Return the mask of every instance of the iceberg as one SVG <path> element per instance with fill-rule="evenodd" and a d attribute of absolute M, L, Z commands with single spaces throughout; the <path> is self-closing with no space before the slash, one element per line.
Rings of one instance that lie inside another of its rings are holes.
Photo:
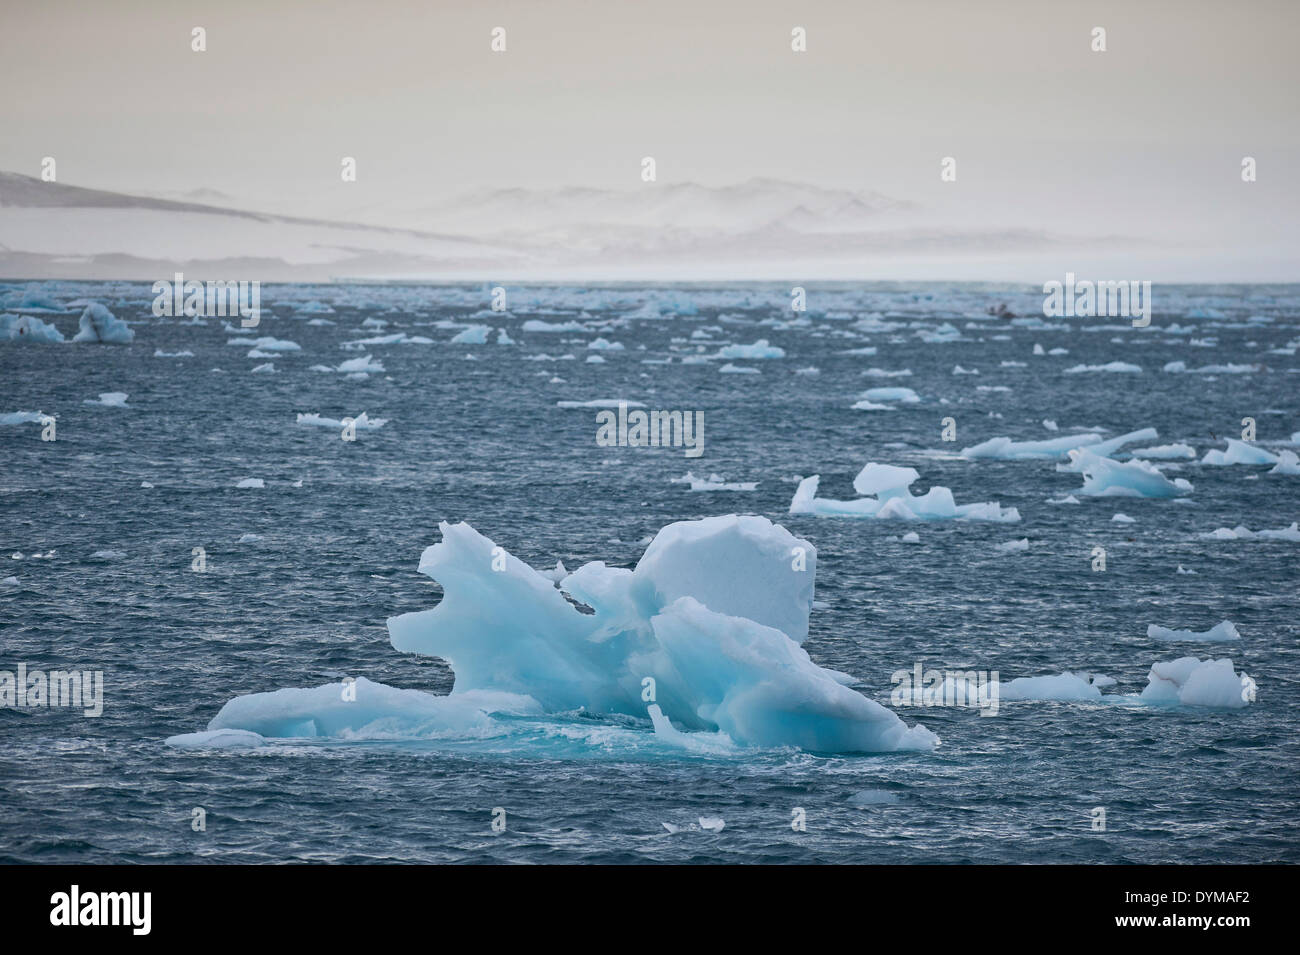
<path fill-rule="evenodd" d="M 1215 449 L 1208 450 L 1202 459 L 1201 464 L 1213 466 L 1248 465 L 1275 465 L 1279 463 L 1278 456 L 1270 452 L 1238 439 L 1226 438 L 1227 447 L 1223 450 Z"/>
<path fill-rule="evenodd" d="M 806 636 L 816 570 L 816 548 L 762 517 L 735 515 L 674 523 L 660 530 L 632 571 L 590 562 L 564 578 L 558 586 L 465 524 L 441 524 L 442 542 L 425 550 L 418 569 L 442 584 L 446 595 L 437 607 L 388 619 L 394 649 L 443 657 L 456 673 L 452 698 L 471 690 L 526 695 L 548 712 L 582 709 L 593 713 L 645 716 L 647 701 L 657 704 L 672 730 L 725 735 L 740 745 L 767 747 L 793 746 L 816 752 L 929 750 L 939 741 L 921 726 L 908 727 L 891 711 L 840 683 L 832 672 L 816 665 L 799 645 Z M 566 600 L 564 594 L 595 612 L 585 614 Z"/>
<path fill-rule="evenodd" d="M 782 348 L 770 345 L 767 339 L 759 339 L 751 345 L 733 344 L 721 347 L 717 353 L 716 357 L 726 359 L 774 359 L 784 357 L 786 353 Z"/>
<path fill-rule="evenodd" d="M 342 420 L 323 417 L 315 412 L 308 414 L 298 413 L 296 419 L 298 424 L 336 429 L 341 429 L 344 425 Z M 385 425 L 389 419 L 380 418 L 370 419 L 364 410 L 352 420 L 356 431 L 377 430 Z"/>
<path fill-rule="evenodd" d="M 1170 629 L 1152 624 L 1147 627 L 1148 638 L 1173 641 L 1198 642 L 1232 641 L 1240 639 L 1240 635 L 1234 624 L 1229 621 L 1223 621 L 1207 631 L 1201 632 Z"/>
<path fill-rule="evenodd" d="M 1109 363 L 1092 365 L 1080 364 L 1065 369 L 1065 374 L 1094 373 L 1102 372 L 1113 373 L 1142 373 L 1142 368 L 1136 365 L 1119 361 L 1113 361 Z"/>
<path fill-rule="evenodd" d="M 1159 437 L 1157 430 L 1153 428 L 1145 428 L 1122 434 L 1113 438 L 1087 445 L 1086 449 L 1089 453 L 1098 457 L 1109 458 L 1124 445 L 1137 441 L 1154 440 Z M 1083 470 L 1080 463 L 1072 451 L 1067 453 L 1068 461 L 1057 466 L 1057 471 L 1064 472 L 1079 473 Z"/>
<path fill-rule="evenodd" d="M 1234 529 L 1224 528 L 1219 528 L 1212 532 L 1199 535 L 1204 539 L 1223 540 L 1262 539 L 1281 540 L 1295 542 L 1300 542 L 1300 523 L 1294 522 L 1288 527 L 1279 529 L 1262 529 L 1257 532 L 1253 532 L 1241 524 Z"/>
<path fill-rule="evenodd" d="M 0 341 L 7 341 L 37 343 L 60 343 L 64 341 L 64 337 L 52 323 L 48 323 L 34 316 L 26 315 L 0 314 Z"/>
<path fill-rule="evenodd" d="M 1253 681 L 1245 674 L 1236 673 L 1231 659 L 1203 660 L 1191 656 L 1152 664 L 1148 677 L 1148 684 L 1140 694 L 1142 701 L 1150 703 L 1226 708 L 1244 708 L 1253 697 Z"/>
<path fill-rule="evenodd" d="M 1267 473 L 1287 476 L 1300 476 L 1300 458 L 1295 451 L 1283 450 L 1278 453 L 1277 464 Z"/>
<path fill-rule="evenodd" d="M 1008 437 L 1002 436 L 989 439 L 979 444 L 962 449 L 961 454 L 965 457 L 975 459 L 1013 460 L 1056 459 L 1064 456 L 1071 450 L 1096 444 L 1101 441 L 1101 435 L 1094 433 L 1083 433 L 1037 441 L 1027 441 L 1017 442 Z"/>
<path fill-rule="evenodd" d="M 75 343 L 109 343 L 128 344 L 134 340 L 134 331 L 127 326 L 125 322 L 117 318 L 103 305 L 93 302 L 86 306 L 79 319 L 79 331 L 71 340 Z"/>
<path fill-rule="evenodd" d="M 468 326 L 458 333 L 449 342 L 453 344 L 473 344 L 477 345 L 486 344 L 491 328 L 486 325 L 475 324 Z"/>
<path fill-rule="evenodd" d="M 1153 465 L 1141 460 L 1119 462 L 1097 455 L 1087 448 L 1070 451 L 1072 465 L 1069 470 L 1076 470 L 1084 475 L 1084 484 L 1075 493 L 1091 496 L 1118 496 L 1152 498 L 1172 498 L 1190 493 L 1194 487 L 1184 479 L 1169 480 Z"/>
<path fill-rule="evenodd" d="M 923 496 L 913 496 L 909 486 L 920 478 L 915 469 L 868 463 L 854 480 L 854 487 L 859 494 L 868 495 L 855 500 L 843 501 L 816 497 L 820 478 L 817 474 L 800 480 L 789 509 L 790 514 L 809 514 L 813 516 L 916 520 L 936 520 L 949 519 L 1003 522 L 1017 522 L 1021 518 L 1016 508 L 1003 508 L 996 502 L 956 505 L 949 487 L 934 486 Z"/>
<path fill-rule="evenodd" d="M 100 393 L 97 400 L 85 400 L 83 404 L 109 407 L 124 408 L 128 407 L 127 402 L 128 394 L 121 392 L 108 392 L 106 393 Z"/>
<path fill-rule="evenodd" d="M 1057 675 L 1018 678 L 1005 682 L 991 684 L 989 694 L 991 698 L 1012 701 L 1060 702 L 1101 700 L 1101 694 L 1097 683 L 1090 679 L 1088 674 L 1076 674 L 1068 671 Z"/>

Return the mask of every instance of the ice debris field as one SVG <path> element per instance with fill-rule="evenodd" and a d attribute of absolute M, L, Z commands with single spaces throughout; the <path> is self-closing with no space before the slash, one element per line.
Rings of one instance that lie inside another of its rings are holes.
<path fill-rule="evenodd" d="M 275 777 L 280 787 L 328 786 L 327 761 L 369 752 L 390 786 L 453 761 L 472 777 L 495 778 L 505 758 L 557 820 L 571 789 L 550 788 L 557 759 L 616 787 L 644 771 L 693 774 L 708 802 L 642 828 L 738 835 L 722 781 L 737 773 L 822 794 L 843 812 L 914 812 L 927 833 L 951 826 L 946 799 L 991 806 L 1013 772 L 1040 801 L 1022 812 L 1049 826 L 1051 788 L 1090 772 L 1105 793 L 1149 791 L 1230 810 L 1277 857 L 1270 812 L 1295 795 L 1275 761 L 1250 775 L 1248 808 L 1226 789 L 1220 759 L 1247 766 L 1300 727 L 1283 685 L 1294 680 L 1297 646 L 1300 296 L 1290 287 L 1166 288 L 1146 329 L 1104 319 L 1045 320 L 1032 289 L 951 285 L 824 287 L 793 313 L 783 286 L 510 287 L 505 311 L 491 309 L 486 286 L 268 285 L 257 328 L 215 315 L 152 316 L 147 283 L 0 284 L 0 442 L 5 453 L 3 587 L 9 653 L 48 669 L 76 661 L 107 671 L 105 717 L 93 726 L 25 720 L 32 755 L 58 739 L 85 772 L 169 772 L 189 760 L 291 758 L 303 782 Z M 599 414 L 703 416 L 701 460 L 672 445 L 597 444 Z M 251 793 L 267 783 L 265 762 L 236 773 Z M 16 817 L 41 817 L 44 806 L 22 798 Z"/>

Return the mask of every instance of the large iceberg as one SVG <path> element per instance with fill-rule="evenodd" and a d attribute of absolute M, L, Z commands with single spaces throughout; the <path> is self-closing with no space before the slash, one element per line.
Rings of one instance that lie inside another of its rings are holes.
<path fill-rule="evenodd" d="M 844 675 L 816 665 L 800 645 L 807 635 L 816 568 L 816 547 L 761 517 L 735 515 L 674 523 L 660 530 L 633 570 L 589 563 L 555 583 L 465 524 L 440 524 L 443 540 L 425 550 L 418 569 L 441 584 L 445 594 L 438 606 L 387 620 L 394 649 L 444 658 L 456 674 L 451 695 L 437 696 L 361 680 L 242 696 L 225 705 L 207 730 L 243 730 L 265 737 L 479 737 L 507 732 L 496 718 L 584 713 L 644 719 L 662 744 L 699 753 L 739 747 L 795 747 L 814 752 L 877 752 L 932 749 L 939 740 L 921 725 L 909 727 L 890 710 L 850 688 Z M 167 741 L 175 746 L 205 745 L 206 735 L 196 734 Z"/>
<path fill-rule="evenodd" d="M 72 340 L 75 343 L 106 343 L 129 344 L 134 340 L 134 331 L 127 326 L 125 322 L 113 315 L 111 311 L 101 304 L 92 302 L 84 310 L 79 319 L 79 330 Z"/>
<path fill-rule="evenodd" d="M 910 485 L 920 478 L 914 468 L 868 463 L 854 480 L 854 488 L 859 494 L 868 495 L 855 500 L 843 501 L 816 497 L 820 478 L 816 475 L 800 480 L 790 506 L 790 514 L 809 514 L 821 517 L 843 517 L 918 520 L 958 519 L 1001 522 L 1015 522 L 1021 519 L 1016 507 L 1003 508 L 996 502 L 956 505 L 950 488 L 934 485 L 925 495 L 915 496 L 910 492 Z"/>

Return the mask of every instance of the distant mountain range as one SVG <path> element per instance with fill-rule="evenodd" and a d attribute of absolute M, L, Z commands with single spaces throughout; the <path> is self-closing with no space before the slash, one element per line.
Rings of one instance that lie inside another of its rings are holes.
<path fill-rule="evenodd" d="M 772 179 L 755 179 L 731 186 L 650 183 L 628 192 L 583 188 L 484 190 L 443 202 L 373 207 L 349 222 L 269 214 L 228 207 L 234 200 L 214 190 L 198 189 L 170 198 L 130 195 L 56 183 L 0 171 L 0 278 L 154 279 L 181 270 L 196 277 L 249 277 L 266 281 L 358 278 L 607 279 L 630 278 L 772 278 L 794 276 L 853 279 L 884 268 L 898 258 L 946 263 L 1007 256 L 1142 245 L 1134 239 L 1063 237 L 1032 229 L 951 230 L 930 225 L 915 204 L 874 193 L 829 189 Z"/>

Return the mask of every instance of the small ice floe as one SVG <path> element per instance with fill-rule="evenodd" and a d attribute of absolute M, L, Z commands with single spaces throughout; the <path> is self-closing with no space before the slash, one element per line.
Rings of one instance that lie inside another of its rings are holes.
<path fill-rule="evenodd" d="M 601 364 L 606 363 L 606 359 L 600 355 L 593 354 L 587 357 L 586 363 L 591 364 Z"/>
<path fill-rule="evenodd" d="M 0 314 L 0 342 L 18 342 L 47 344 L 64 342 L 64 337 L 55 326 L 34 316 L 26 315 Z"/>
<path fill-rule="evenodd" d="M 90 560 L 103 561 L 111 561 L 123 559 L 127 556 L 125 552 L 112 549 L 104 549 L 93 552 L 90 556 Z"/>
<path fill-rule="evenodd" d="M 497 337 L 496 344 L 501 345 L 512 345 L 516 343 L 509 335 L 506 329 L 502 328 L 497 330 Z"/>
<path fill-rule="evenodd" d="M 260 478 L 250 478 L 241 479 L 235 486 L 241 489 L 259 489 L 264 488 L 265 484 L 264 479 Z"/>
<path fill-rule="evenodd" d="M 1082 472 L 1085 484 L 1076 492 L 1087 496 L 1117 496 L 1155 498 L 1174 498 L 1189 493 L 1194 489 L 1191 483 L 1181 478 L 1170 480 L 1163 475 L 1157 467 L 1141 460 L 1118 462 L 1095 454 L 1087 447 L 1070 452 L 1071 464 L 1067 469 Z"/>
<path fill-rule="evenodd" d="M 689 484 L 691 491 L 755 491 L 758 482 L 727 482 L 725 478 L 715 473 L 706 478 L 698 478 L 691 471 L 679 478 L 670 479 L 673 484 Z"/>
<path fill-rule="evenodd" d="M 251 533 L 246 533 L 239 538 L 237 542 L 239 544 L 245 544 L 260 542 L 263 538 L 259 535 Z"/>
<path fill-rule="evenodd" d="M 377 373 L 385 371 L 383 364 L 369 355 L 365 355 L 358 358 L 350 359 L 339 364 L 335 370 L 355 376 L 365 377 L 372 373 Z"/>
<path fill-rule="evenodd" d="M 150 489 L 155 488 L 153 484 L 147 481 L 142 481 L 140 487 L 143 489 Z"/>
<path fill-rule="evenodd" d="M 192 351 L 185 350 L 174 352 L 167 352 L 159 348 L 154 351 L 154 357 L 159 358 L 168 358 L 195 357 Z"/>
<path fill-rule="evenodd" d="M 1179 564 L 1176 570 L 1176 574 L 1181 575 L 1195 575 L 1199 572 L 1193 570 L 1184 568 L 1183 565 Z"/>
<path fill-rule="evenodd" d="M 277 371 L 273 363 L 268 362 L 256 366 L 251 369 L 251 373 L 273 374 Z"/>
<path fill-rule="evenodd" d="M 1294 542 L 1300 542 L 1300 523 L 1294 521 L 1289 527 L 1277 529 L 1262 529 L 1256 532 L 1250 531 L 1247 527 L 1240 525 L 1233 529 L 1221 527 L 1210 533 L 1204 533 L 1199 536 L 1204 539 L 1221 540 L 1244 540 L 1248 539 L 1279 540 Z"/>
<path fill-rule="evenodd" d="M 1065 370 L 1065 374 L 1096 373 L 1142 373 L 1142 368 L 1136 365 L 1119 361 L 1114 361 L 1109 363 L 1093 365 L 1079 364 Z"/>
<path fill-rule="evenodd" d="M 41 423 L 47 416 L 44 412 L 19 411 L 7 413 L 0 413 L 0 426 L 15 426 L 27 423 Z"/>
<path fill-rule="evenodd" d="M 1140 695 L 1142 700 L 1149 703 L 1237 709 L 1246 707 L 1254 698 L 1254 683 L 1245 673 L 1236 673 L 1231 658 L 1203 660 L 1191 656 L 1152 664 L 1148 677 L 1148 684 Z"/>
<path fill-rule="evenodd" d="M 450 344 L 466 344 L 479 345 L 487 343 L 488 336 L 491 331 L 490 326 L 476 324 L 467 326 L 450 340 Z"/>
<path fill-rule="evenodd" d="M 98 400 L 85 400 L 83 404 L 107 407 L 126 408 L 128 394 L 120 392 L 108 392 L 106 393 L 100 393 Z"/>
<path fill-rule="evenodd" d="M 1148 638 L 1171 641 L 1200 642 L 1233 641 L 1240 639 L 1240 635 L 1234 624 L 1229 621 L 1224 621 L 1203 632 L 1171 629 L 1152 624 L 1147 627 Z"/>
<path fill-rule="evenodd" d="M 258 733 L 239 729 L 217 729 L 168 737 L 164 741 L 164 745 L 180 749 L 244 749 L 260 747 L 266 745 L 266 739 Z"/>
<path fill-rule="evenodd" d="M 786 353 L 782 348 L 770 345 L 767 339 L 759 339 L 750 345 L 740 344 L 732 344 L 721 347 L 715 357 L 726 359 L 758 360 L 763 359 L 775 359 L 784 357 Z"/>
<path fill-rule="evenodd" d="M 868 463 L 854 480 L 854 488 L 860 495 L 868 495 L 855 500 L 843 501 L 816 497 L 820 478 L 816 475 L 800 480 L 789 509 L 791 514 L 810 514 L 815 516 L 915 520 L 933 520 L 952 519 L 1009 522 L 1020 521 L 1020 516 L 1016 508 L 1003 508 L 996 502 L 956 505 L 949 487 L 934 486 L 923 496 L 913 496 L 909 486 L 919 479 L 919 474 L 914 468 Z"/>
<path fill-rule="evenodd" d="M 996 547 L 998 551 L 1009 553 L 1020 552 L 1028 552 L 1030 545 L 1029 540 L 1026 538 L 999 543 Z"/>
<path fill-rule="evenodd" d="M 616 409 L 622 406 L 629 408 L 645 408 L 645 403 L 620 399 L 595 399 L 587 401 L 563 400 L 556 402 L 556 407 L 570 409 L 584 408 L 599 409 Z"/>
<path fill-rule="evenodd" d="M 869 389 L 859 395 L 859 402 L 882 402 L 908 404 L 915 404 L 921 401 L 920 397 L 912 388 L 898 386 L 880 387 Z"/>
<path fill-rule="evenodd" d="M 980 374 L 979 370 L 975 368 L 969 369 L 964 368 L 962 365 L 958 364 L 953 367 L 951 374 L 955 376 L 964 375 L 978 375 Z"/>
<path fill-rule="evenodd" d="M 345 426 L 344 420 L 324 417 L 316 413 L 297 413 L 296 422 L 301 425 L 314 426 L 338 430 Z M 365 411 L 351 419 L 352 426 L 358 431 L 378 430 L 386 424 L 389 419 L 379 418 L 370 419 Z"/>
<path fill-rule="evenodd" d="M 706 831 L 719 832 L 723 830 L 725 826 L 725 820 L 721 817 L 707 817 L 701 816 L 698 821 L 701 829 Z"/>
<path fill-rule="evenodd" d="M 79 319 L 79 330 L 72 340 L 75 343 L 99 343 L 130 344 L 134 339 L 134 331 L 128 327 L 126 323 L 115 316 L 104 306 L 98 303 L 92 303 L 86 306 Z"/>
<path fill-rule="evenodd" d="M 0 580 L 0 586 L 9 587 L 16 587 L 20 586 L 19 577 L 10 575 Z"/>
<path fill-rule="evenodd" d="M 1055 498 L 1049 498 L 1047 501 L 1048 504 L 1059 505 L 1079 505 L 1080 501 L 1073 495 L 1067 495 L 1066 497 L 1057 499 Z"/>
<path fill-rule="evenodd" d="M 1059 429 L 1057 422 L 1052 419 L 1043 419 L 1041 423 L 1043 427 L 1047 430 L 1054 432 L 1058 431 Z"/>
<path fill-rule="evenodd" d="M 616 341 L 609 341 L 602 337 L 599 337 L 588 343 L 587 348 L 590 350 L 615 351 L 623 351 L 625 346 L 621 343 Z"/>
<path fill-rule="evenodd" d="M 1135 519 L 1121 512 L 1117 512 L 1111 517 L 1112 522 L 1123 523 L 1135 523 Z"/>
<path fill-rule="evenodd" d="M 808 366 L 796 370 L 796 374 L 805 375 L 820 375 L 820 369 L 815 366 Z"/>
<path fill-rule="evenodd" d="M 249 348 L 253 350 L 266 353 L 283 352 L 295 352 L 301 350 L 301 346 L 297 343 L 290 340 L 283 340 L 268 336 L 252 340 L 244 339 L 229 339 L 226 345 Z"/>
<path fill-rule="evenodd" d="M 756 375 L 761 373 L 759 369 L 746 366 L 738 366 L 728 362 L 719 369 L 719 373 L 736 374 L 752 374 Z"/>
<path fill-rule="evenodd" d="M 1275 465 L 1279 463 L 1279 456 L 1247 442 L 1231 438 L 1226 438 L 1227 448 L 1222 450 L 1216 449 L 1208 450 L 1201 461 L 1201 465 L 1220 466 L 1243 465 Z"/>
<path fill-rule="evenodd" d="M 1196 453 L 1195 449 L 1187 444 L 1176 443 L 1167 445 L 1153 446 L 1134 449 L 1130 452 L 1131 457 L 1146 459 L 1169 460 L 1195 460 Z"/>

